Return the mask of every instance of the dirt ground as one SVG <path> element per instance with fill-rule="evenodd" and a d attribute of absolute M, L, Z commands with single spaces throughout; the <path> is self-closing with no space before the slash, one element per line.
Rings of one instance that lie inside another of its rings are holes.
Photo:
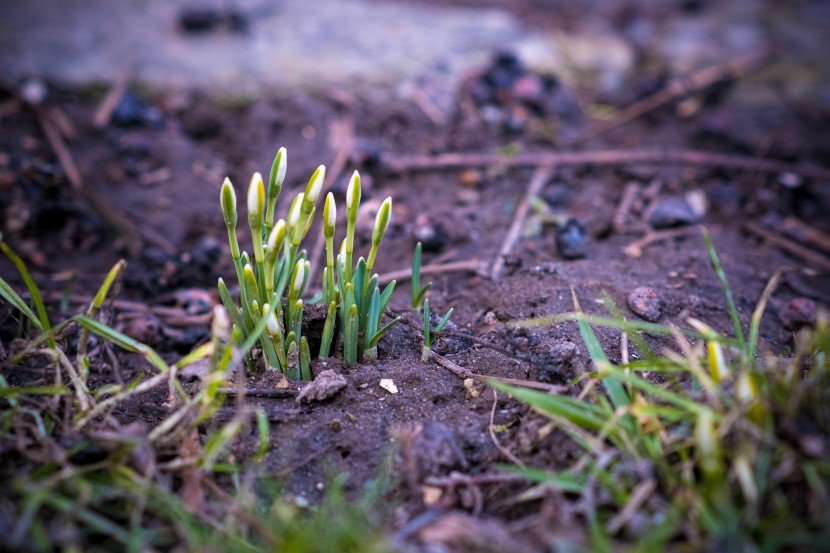
<path fill-rule="evenodd" d="M 375 267 L 381 275 L 409 269 L 415 242 L 424 242 L 424 266 L 439 265 L 422 279 L 433 283 L 429 304 L 442 314 L 452 306 L 455 335 L 442 337 L 434 350 L 446 359 L 477 374 L 565 386 L 577 393 L 573 380 L 591 367 L 575 323 L 510 330 L 508 322 L 574 310 L 571 289 L 587 313 L 606 314 L 600 299 L 606 294 L 631 318 L 684 326 L 691 316 L 728 335 L 733 327 L 698 225 L 709 228 L 745 326 L 771 274 L 789 265 L 760 328 L 761 350 L 784 355 L 792 346 L 793 329 L 810 321 L 818 307 L 830 308 L 830 218 L 829 166 L 828 104 L 803 95 L 763 107 L 741 99 L 758 73 L 770 80 L 770 60 L 734 78 L 728 74 L 591 139 L 585 134 L 598 120 L 661 90 L 676 75 L 643 59 L 635 77 L 615 92 L 567 84 L 523 66 L 522 60 L 505 52 L 483 67 L 471 67 L 449 111 L 430 103 L 428 87 L 413 100 L 379 89 L 329 87 L 232 101 L 196 93 L 130 88 L 108 123 L 99 129 L 92 123 L 108 87 L 69 87 L 49 81 L 46 103 L 33 109 L 19 100 L 19 83 L 6 83 L 0 94 L 0 205 L 2 238 L 20 253 L 47 294 L 54 318 L 79 311 L 116 260 L 125 257 L 129 265 L 110 319 L 116 327 L 156 348 L 170 362 L 206 340 L 217 278 L 234 276 L 219 207 L 219 185 L 229 175 L 241 198 L 252 171 L 267 172 L 276 147 L 286 146 L 289 160 L 284 200 L 293 196 L 319 163 L 327 163 L 338 204 L 353 169 L 362 172 L 366 210 L 359 226 L 357 252 L 368 252 L 374 208 L 388 195 L 394 200 L 393 221 Z M 250 397 L 246 400 L 268 410 L 274 444 L 264 470 L 284 482 L 286 493 L 313 502 L 323 495 L 332 474 L 347 474 L 347 491 L 357 496 L 393 454 L 397 507 L 388 513 L 388 528 L 404 541 L 420 545 L 443 539 L 424 515 L 465 517 L 500 550 L 512 544 L 527 550 L 574 532 L 568 512 L 552 496 L 517 503 L 514 498 L 528 485 L 514 481 L 448 486 L 447 480 L 492 473 L 514 456 L 530 467 L 565 469 L 575 461 L 579 450 L 542 416 L 478 383 L 471 384 L 436 362 L 422 363 L 420 337 L 413 328 L 399 323 L 379 344 L 379 361 L 346 368 L 337 359 L 313 361 L 314 373 L 331 368 L 346 376 L 347 388 L 327 401 L 296 407 L 296 382 L 283 398 Z M 645 150 L 690 149 L 793 164 L 771 172 L 761 164 L 739 168 L 707 159 L 683 163 L 586 161 L 550 167 L 507 255 L 499 254 L 542 162 L 510 166 L 498 162 L 509 153 L 531 156 L 570 151 Z M 157 422 L 166 388 L 157 390 L 115 413 L 122 422 Z M 543 26 L 569 20 L 538 2 L 487 2 L 512 8 L 524 21 Z M 83 179 L 78 187 L 42 128 L 45 117 L 58 127 Z M 5 303 L 0 308 L 0 342 L 8 352 L 20 329 Z M 411 319 L 408 278 L 401 277 L 390 308 Z M 445 167 L 440 153 L 486 154 L 490 159 Z M 597 332 L 612 361 L 621 360 L 619 332 Z M 253 374 L 246 385 L 253 390 L 274 389 L 274 374 Z M 141 371 L 140 361 L 120 354 L 124 380 Z M 256 438 L 254 430 L 233 449 L 240 459 L 251 454 Z M 95 379 L 113 378 L 101 358 L 91 366 Z M 21 282 L 5 258 L 0 265 L 4 279 Z M 628 296 L 641 286 L 651 288 L 633 308 Z M 30 373 L 3 368 L 10 380 L 31 378 Z M 390 378 L 400 390 L 394 395 L 378 385 Z M 646 337 L 660 348 L 672 346 L 668 340 Z M 632 250 L 644 236 L 655 240 Z M 463 332 L 496 349 L 463 338 Z M 427 164 L 412 168 L 413 156 Z"/>

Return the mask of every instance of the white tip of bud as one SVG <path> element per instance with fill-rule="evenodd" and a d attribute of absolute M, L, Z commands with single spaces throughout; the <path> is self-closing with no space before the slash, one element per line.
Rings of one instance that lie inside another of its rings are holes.
<path fill-rule="evenodd" d="M 305 278 L 305 264 L 303 260 L 299 260 L 296 265 L 292 282 L 292 290 L 298 293 L 301 289 Z"/>
<path fill-rule="evenodd" d="M 284 147 L 280 147 L 278 151 L 280 158 L 280 162 L 278 165 L 276 177 L 276 182 L 280 183 L 284 182 L 287 166 L 287 151 Z"/>
<path fill-rule="evenodd" d="M 360 177 L 358 171 L 354 171 L 348 186 L 346 194 L 346 200 L 347 210 L 351 211 L 356 204 L 359 203 L 361 194 L 360 185 Z"/>
<path fill-rule="evenodd" d="M 274 248 L 279 240 L 280 236 L 284 237 L 286 224 L 285 220 L 279 219 L 275 224 L 268 238 L 267 243 L 268 248 Z"/>
<path fill-rule="evenodd" d="M 327 195 L 324 209 L 326 217 L 326 225 L 332 228 L 335 226 L 336 218 L 336 205 L 335 200 L 333 195 L 330 191 Z"/>
<path fill-rule="evenodd" d="M 320 165 L 314 173 L 312 182 L 309 184 L 307 196 L 307 201 L 315 203 L 322 189 L 325 178 L 326 170 L 325 165 Z"/>
<path fill-rule="evenodd" d="M 212 334 L 220 340 L 226 342 L 230 340 L 231 324 L 227 312 L 222 305 L 215 306 L 213 311 Z"/>
<path fill-rule="evenodd" d="M 269 313 L 270 309 L 270 305 L 266 303 L 262 308 L 263 316 L 266 316 L 266 328 L 269 335 L 272 336 L 279 334 L 281 331 L 281 329 L 274 313 L 273 312 Z"/>
<path fill-rule="evenodd" d="M 292 204 L 291 209 L 289 213 L 287 222 L 288 226 L 293 227 L 297 225 L 301 211 L 301 205 L 304 197 L 304 193 L 300 193 Z"/>
<path fill-rule="evenodd" d="M 260 172 L 255 172 L 251 179 L 248 191 L 247 202 L 249 214 L 254 213 L 261 213 L 265 202 L 264 184 Z"/>
<path fill-rule="evenodd" d="M 375 228 L 382 236 L 386 231 L 391 219 L 391 208 L 392 202 L 391 197 L 387 197 L 382 204 L 376 216 Z"/>

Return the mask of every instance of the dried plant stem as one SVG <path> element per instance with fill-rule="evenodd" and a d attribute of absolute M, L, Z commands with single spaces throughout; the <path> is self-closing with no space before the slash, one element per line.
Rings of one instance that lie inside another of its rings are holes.
<path fill-rule="evenodd" d="M 613 119 L 590 125 L 581 132 L 574 141 L 575 144 L 582 144 L 587 141 L 620 126 L 673 101 L 728 79 L 736 79 L 763 66 L 770 58 L 770 53 L 767 49 L 730 60 L 725 63 L 705 68 L 690 75 L 674 79 L 659 91 L 622 109 Z"/>
<path fill-rule="evenodd" d="M 486 264 L 482 261 L 473 259 L 462 261 L 443 263 L 438 263 L 422 266 L 420 271 L 421 275 L 438 274 L 456 272 L 473 272 L 478 273 L 485 270 Z M 410 268 L 386 273 L 379 275 L 379 284 L 387 284 L 393 280 L 400 281 L 411 278 L 412 273 Z"/>
<path fill-rule="evenodd" d="M 390 171 L 397 172 L 438 170 L 479 166 L 526 167 L 603 166 L 630 164 L 687 165 L 773 173 L 789 172 L 812 178 L 830 179 L 830 168 L 808 163 L 792 163 L 776 160 L 687 149 L 653 148 L 653 149 L 535 152 L 521 153 L 510 156 L 488 153 L 449 153 L 437 155 L 384 156 L 383 162 Z"/>
<path fill-rule="evenodd" d="M 510 253 L 515 247 L 516 243 L 521 235 L 522 228 L 533 198 L 539 196 L 544 186 L 553 174 L 553 170 L 551 166 L 543 166 L 536 169 L 529 183 L 525 194 L 514 215 L 514 219 L 495 260 L 492 267 L 491 276 L 494 279 L 499 279 L 504 267 L 504 257 Z"/>
<path fill-rule="evenodd" d="M 751 233 L 756 235 L 773 245 L 785 251 L 802 259 L 809 265 L 821 271 L 830 273 L 830 258 L 807 248 L 791 240 L 771 231 L 765 229 L 756 223 L 748 222 L 744 224 L 744 228 Z"/>

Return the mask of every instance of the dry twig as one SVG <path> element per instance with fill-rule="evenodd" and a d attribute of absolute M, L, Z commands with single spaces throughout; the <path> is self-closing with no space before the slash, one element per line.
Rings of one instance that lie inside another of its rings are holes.
<path fill-rule="evenodd" d="M 722 64 L 700 70 L 688 76 L 674 79 L 659 91 L 630 105 L 617 113 L 613 119 L 590 125 L 581 132 L 574 141 L 575 144 L 581 144 L 606 132 L 622 125 L 673 101 L 709 87 L 719 82 L 737 79 L 744 75 L 761 67 L 770 59 L 770 51 L 761 51 L 750 55 L 734 59 Z"/>
<path fill-rule="evenodd" d="M 771 231 L 765 229 L 756 223 L 748 222 L 743 225 L 747 231 L 759 237 L 777 247 L 793 255 L 802 259 L 809 265 L 826 273 L 830 273 L 830 258 L 807 248 L 789 239 Z"/>
<path fill-rule="evenodd" d="M 392 172 L 425 171 L 458 168 L 495 166 L 510 167 L 532 167 L 603 166 L 629 164 L 682 165 L 712 167 L 773 173 L 789 172 L 812 178 L 830 179 L 830 168 L 808 163 L 795 163 L 737 155 L 722 154 L 698 150 L 659 148 L 652 149 L 537 152 L 520 153 L 510 156 L 488 153 L 449 153 L 432 156 L 427 155 L 385 156 L 381 160 Z"/>
<path fill-rule="evenodd" d="M 521 235 L 522 228 L 533 198 L 539 196 L 544 186 L 548 181 L 553 173 L 553 169 L 549 166 L 541 166 L 536 170 L 531 179 L 524 196 L 515 213 L 513 222 L 503 242 L 497 257 L 493 264 L 491 275 L 493 279 L 499 279 L 501 275 L 504 265 L 504 257 L 510 253 L 515 247 L 516 243 Z"/>

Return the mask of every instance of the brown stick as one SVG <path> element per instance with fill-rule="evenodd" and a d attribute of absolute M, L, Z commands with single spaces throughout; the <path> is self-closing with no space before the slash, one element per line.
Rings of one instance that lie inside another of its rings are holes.
<path fill-rule="evenodd" d="M 783 229 L 794 238 L 802 238 L 811 243 L 830 253 L 830 236 L 795 217 L 786 217 L 783 223 Z"/>
<path fill-rule="evenodd" d="M 545 184 L 550 178 L 553 173 L 552 166 L 539 166 L 533 175 L 529 183 L 525 194 L 515 213 L 513 222 L 503 242 L 499 252 L 493 264 L 491 275 L 494 280 L 499 280 L 504 266 L 504 257 L 513 250 L 521 234 L 522 228 L 533 198 L 539 196 Z"/>
<path fill-rule="evenodd" d="M 466 260 L 457 262 L 441 263 L 422 266 L 420 271 L 421 275 L 436 274 L 455 272 L 480 272 L 484 271 L 486 266 L 484 262 L 477 260 Z M 390 272 L 379 275 L 379 284 L 385 284 L 394 280 L 398 281 L 410 279 L 412 273 L 411 268 Z"/>
<path fill-rule="evenodd" d="M 122 212 L 109 203 L 95 190 L 84 185 L 84 179 L 71 153 L 58 130 L 44 111 L 36 106 L 31 106 L 42 129 L 45 136 L 63 169 L 72 188 L 78 193 L 83 196 L 90 205 L 122 238 L 129 253 L 134 256 L 140 252 L 142 247 L 142 238 L 134 223 Z"/>
<path fill-rule="evenodd" d="M 628 256 L 636 258 L 641 257 L 643 248 L 653 243 L 661 241 L 694 234 L 700 234 L 699 226 L 694 226 L 677 229 L 673 229 L 660 231 L 652 231 L 648 233 L 643 237 L 631 243 L 623 248 L 623 253 Z"/>
<path fill-rule="evenodd" d="M 630 105 L 617 113 L 613 119 L 590 125 L 581 132 L 575 140 L 573 144 L 582 144 L 602 134 L 640 117 L 645 114 L 682 97 L 709 87 L 718 82 L 728 79 L 736 79 L 763 66 L 771 58 L 768 50 L 731 60 L 723 64 L 702 69 L 690 75 L 674 79 L 659 91 L 645 98 Z"/>
<path fill-rule="evenodd" d="M 122 98 L 127 89 L 135 68 L 134 60 L 130 60 L 126 64 L 110 90 L 101 102 L 95 112 L 93 118 L 93 125 L 99 129 L 106 127 L 110 120 L 112 115 Z"/>
<path fill-rule="evenodd" d="M 789 239 L 767 230 L 754 223 L 749 222 L 744 224 L 744 227 L 747 231 L 760 237 L 766 241 L 793 255 L 802 259 L 815 268 L 830 274 L 830 258 L 827 257 L 796 243 Z"/>
<path fill-rule="evenodd" d="M 645 164 L 702 166 L 773 173 L 789 172 L 812 178 L 830 179 L 830 168 L 808 163 L 795 163 L 737 155 L 731 155 L 697 150 L 653 148 L 655 149 L 536 152 L 521 153 L 511 156 L 505 156 L 489 153 L 449 153 L 433 156 L 425 155 L 383 156 L 383 163 L 393 172 L 423 171 L 471 167 L 469 166 L 537 167 L 594 165 L 601 166 L 638 163 Z"/>

